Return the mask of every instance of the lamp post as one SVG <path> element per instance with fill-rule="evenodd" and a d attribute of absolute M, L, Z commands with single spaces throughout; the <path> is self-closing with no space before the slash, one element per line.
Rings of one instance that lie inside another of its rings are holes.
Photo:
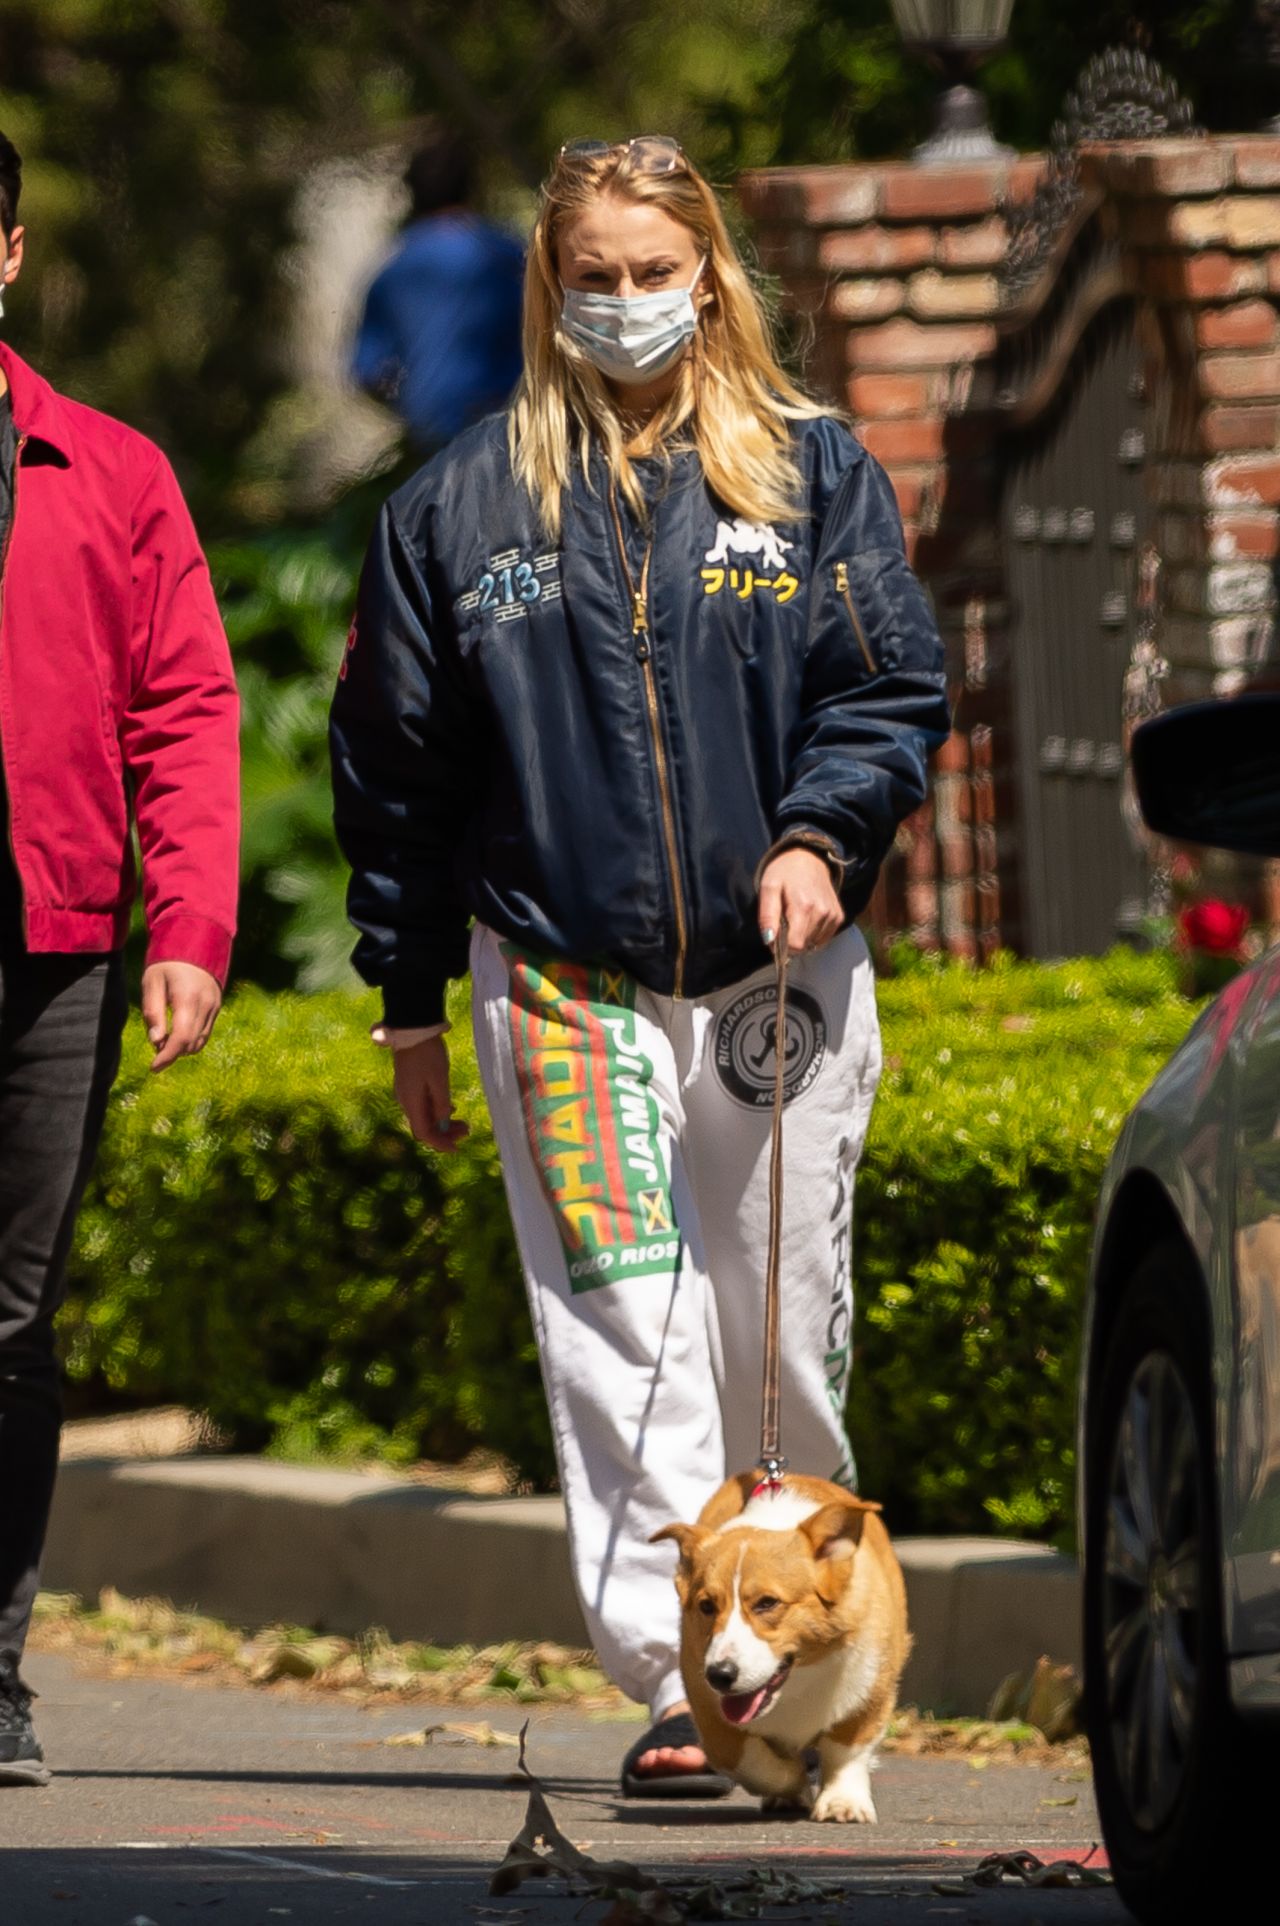
<path fill-rule="evenodd" d="M 922 165 L 1001 159 L 1012 151 L 997 144 L 992 136 L 985 101 L 969 80 L 980 65 L 1006 41 L 1014 0 L 891 0 L 893 14 L 905 47 L 940 72 L 946 84 L 939 98 L 934 130 L 929 140 L 916 150 L 914 159 Z"/>

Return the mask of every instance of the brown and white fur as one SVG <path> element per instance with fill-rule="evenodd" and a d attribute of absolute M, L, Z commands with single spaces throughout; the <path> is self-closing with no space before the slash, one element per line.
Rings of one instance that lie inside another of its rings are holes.
<path fill-rule="evenodd" d="M 675 1539 L 681 1551 L 675 1580 L 682 1607 L 681 1670 L 699 1734 L 710 1763 L 762 1798 L 766 1809 L 811 1808 L 814 1820 L 876 1822 L 869 1770 L 891 1716 L 909 1647 L 904 1581 L 878 1510 L 826 1480 L 788 1475 L 777 1493 L 756 1490 L 758 1473 L 730 1479 L 705 1506 L 696 1524 L 667 1525 L 653 1540 Z M 815 1800 L 802 1755 L 815 1746 L 820 1758 L 820 1786 Z"/>

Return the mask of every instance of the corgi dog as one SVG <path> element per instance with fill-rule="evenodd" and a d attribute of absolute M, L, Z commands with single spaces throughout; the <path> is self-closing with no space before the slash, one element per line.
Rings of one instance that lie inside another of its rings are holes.
<path fill-rule="evenodd" d="M 903 1577 L 877 1506 L 823 1479 L 787 1475 L 775 1492 L 751 1472 L 730 1480 L 708 1501 L 696 1524 L 669 1524 L 651 1542 L 672 1539 L 680 1546 L 676 1583 L 682 1610 L 681 1671 L 701 1741 L 711 1764 L 763 1799 L 765 1810 L 801 1808 L 817 1821 L 876 1822 L 869 1771 L 892 1714 L 910 1644 Z M 817 1747 L 821 1782 L 815 1799 L 803 1755 Z"/>

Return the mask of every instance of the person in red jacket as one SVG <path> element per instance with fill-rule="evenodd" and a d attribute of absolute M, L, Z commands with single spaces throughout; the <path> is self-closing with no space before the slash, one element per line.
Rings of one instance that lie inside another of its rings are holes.
<path fill-rule="evenodd" d="M 62 1396 L 52 1334 L 74 1223 L 118 1063 L 126 1008 L 122 955 L 134 890 L 131 824 L 138 831 L 149 937 L 141 1005 L 157 1071 L 205 1046 L 218 1013 L 234 930 L 238 852 L 237 704 L 229 654 L 199 543 L 173 473 L 156 447 L 124 425 L 60 395 L 0 342 L 0 1225 L 0 1785 L 48 1782 L 19 1670 L 54 1485 Z M 22 162 L 0 134 L 1 295 L 19 277 L 24 231 L 16 223 Z"/>

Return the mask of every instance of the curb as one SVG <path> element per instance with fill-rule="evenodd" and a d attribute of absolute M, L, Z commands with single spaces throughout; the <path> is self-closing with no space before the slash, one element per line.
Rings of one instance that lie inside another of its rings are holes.
<path fill-rule="evenodd" d="M 563 1504 L 559 1497 L 461 1497 L 396 1478 L 220 1456 L 142 1461 L 76 1458 L 61 1467 L 44 1563 L 43 1585 L 92 1599 L 107 1585 L 131 1596 L 157 1596 L 249 1628 L 282 1621 L 350 1636 L 381 1626 L 395 1640 L 427 1640 L 444 1645 L 546 1640 L 577 1647 L 588 1643 L 569 1571 Z M 914 1647 L 902 1685 L 901 1700 L 941 1714 L 982 1717 L 997 1686 L 1012 1672 L 1028 1672 L 1042 1655 L 1079 1667 L 1079 1577 L 1075 1562 L 1049 1548 L 1027 1542 L 974 1538 L 901 1538 L 894 1542 L 906 1577 Z"/>

